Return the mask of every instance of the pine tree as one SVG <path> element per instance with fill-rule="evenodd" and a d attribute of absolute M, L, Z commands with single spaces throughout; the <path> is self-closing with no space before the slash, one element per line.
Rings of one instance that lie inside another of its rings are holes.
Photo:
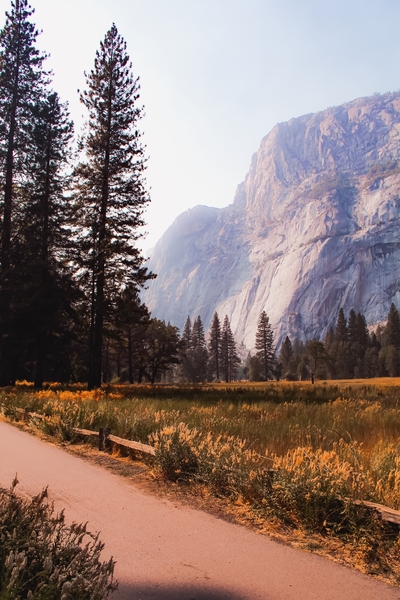
<path fill-rule="evenodd" d="M 203 324 L 200 315 L 195 320 L 193 324 L 192 333 L 192 344 L 193 348 L 201 347 L 205 347 L 206 345 L 204 330 Z"/>
<path fill-rule="evenodd" d="M 159 375 L 168 371 L 171 367 L 179 362 L 179 343 L 178 328 L 173 326 L 169 323 L 167 324 L 163 321 L 154 318 L 150 320 L 146 335 L 147 369 L 152 385 Z"/>
<path fill-rule="evenodd" d="M 101 383 L 103 331 L 107 306 L 112 295 L 117 293 L 121 286 L 141 286 L 151 276 L 143 266 L 144 260 L 135 243 L 141 235 L 138 228 L 144 224 L 142 216 L 144 208 L 149 201 L 143 177 L 145 166 L 144 150 L 140 142 L 140 134 L 136 128 L 143 111 L 137 106 L 139 86 L 138 79 L 133 78 L 126 44 L 113 24 L 96 54 L 94 68 L 86 77 L 88 89 L 80 97 L 89 112 L 88 129 L 83 141 L 83 148 L 86 152 L 86 162 L 82 162 L 75 171 L 78 182 L 78 200 L 80 204 L 81 238 L 81 250 L 89 258 L 83 266 L 86 273 L 86 283 L 91 293 L 89 358 L 89 388 L 99 387 Z"/>
<path fill-rule="evenodd" d="M 221 335 L 221 369 L 224 375 L 225 381 L 228 382 L 232 381 L 237 371 L 240 361 L 239 357 L 236 350 L 236 345 L 230 325 L 228 315 L 225 316 Z"/>
<path fill-rule="evenodd" d="M 306 347 L 306 352 L 308 360 L 308 364 L 310 369 L 311 379 L 312 384 L 316 383 L 315 382 L 315 377 L 318 369 L 329 361 L 329 358 L 327 354 L 323 343 L 317 340 L 312 340 L 307 342 Z"/>
<path fill-rule="evenodd" d="M 351 344 L 358 342 L 358 335 L 357 316 L 354 310 L 352 308 L 349 313 L 348 321 L 347 326 L 348 334 L 348 338 Z"/>
<path fill-rule="evenodd" d="M 182 336 L 181 338 L 184 351 L 185 350 L 189 350 L 192 346 L 192 326 L 191 321 L 189 315 L 186 320 Z"/>
<path fill-rule="evenodd" d="M 180 367 L 178 373 L 185 381 L 194 382 L 195 376 L 195 371 L 193 354 L 192 335 L 192 325 L 190 316 L 187 316 L 181 338 L 180 357 Z"/>
<path fill-rule="evenodd" d="M 293 349 L 292 344 L 289 337 L 287 335 L 282 345 L 279 356 L 279 361 L 280 361 L 282 365 L 284 370 L 288 367 L 290 361 L 293 356 Z"/>
<path fill-rule="evenodd" d="M 220 320 L 217 312 L 215 312 L 213 318 L 212 324 L 210 330 L 210 335 L 208 348 L 209 356 L 209 366 L 210 376 L 215 376 L 218 381 L 220 377 L 221 359 L 221 329 Z"/>
<path fill-rule="evenodd" d="M 115 327 L 117 334 L 117 341 L 122 353 L 126 360 L 128 380 L 130 384 L 134 383 L 134 376 L 137 372 L 137 378 L 140 380 L 144 372 L 143 349 L 146 331 L 150 321 L 150 315 L 148 309 L 141 301 L 136 287 L 132 286 L 124 289 L 121 295 L 117 300 L 115 310 Z M 119 378 L 121 374 L 117 372 Z"/>
<path fill-rule="evenodd" d="M 343 308 L 340 308 L 337 321 L 335 332 L 335 342 L 348 342 L 348 333 L 347 320 L 344 314 Z"/>
<path fill-rule="evenodd" d="M 347 320 L 344 314 L 343 308 L 340 308 L 334 335 L 334 341 L 330 347 L 330 354 L 332 361 L 332 368 L 334 371 L 336 377 L 340 379 L 349 377 L 353 375 L 354 364 L 352 360 L 350 349 L 349 334 L 347 324 Z"/>
<path fill-rule="evenodd" d="M 400 318 L 399 313 L 394 304 L 392 303 L 388 314 L 388 318 L 386 326 L 383 334 L 385 346 L 393 345 L 398 351 L 400 348 Z"/>
<path fill-rule="evenodd" d="M 365 351 L 371 343 L 371 340 L 366 319 L 365 316 L 358 312 L 357 317 L 357 340 L 360 345 Z"/>
<path fill-rule="evenodd" d="M 258 322 L 255 347 L 257 351 L 256 355 L 262 366 L 263 373 L 266 381 L 272 378 L 273 374 L 275 359 L 275 350 L 273 342 L 274 337 L 270 323 L 269 318 L 263 310 Z"/>
<path fill-rule="evenodd" d="M 0 386 L 12 383 L 15 377 L 15 349 L 12 342 L 13 336 L 11 325 L 11 307 L 14 296 L 12 277 L 12 239 L 15 239 L 13 228 L 17 185 L 15 185 L 17 175 L 23 174 L 23 159 L 27 133 L 32 116 L 32 109 L 39 99 L 47 76 L 41 68 L 45 55 L 39 52 L 35 46 L 38 33 L 34 24 L 29 20 L 34 12 L 28 4 L 27 0 L 16 0 L 11 2 L 11 11 L 7 13 L 5 25 L 0 34 L 0 179 L 4 187 L 2 202 L 1 260 L 0 329 L 1 336 L 0 345 Z"/>
<path fill-rule="evenodd" d="M 69 213 L 69 204 L 63 193 L 69 181 L 65 171 L 69 160 L 69 146 L 73 130 L 66 105 L 60 104 L 57 93 L 52 93 L 38 102 L 34 108 L 30 134 L 25 151 L 29 168 L 22 189 L 20 202 L 23 218 L 18 230 L 18 250 L 22 257 L 14 268 L 20 279 L 16 287 L 18 297 L 14 304 L 21 334 L 25 333 L 25 344 L 32 343 L 35 350 L 32 359 L 35 363 L 35 387 L 42 387 L 48 352 L 55 358 L 54 342 L 60 338 L 71 326 L 73 300 L 76 295 L 66 253 L 70 232 L 68 227 Z"/>

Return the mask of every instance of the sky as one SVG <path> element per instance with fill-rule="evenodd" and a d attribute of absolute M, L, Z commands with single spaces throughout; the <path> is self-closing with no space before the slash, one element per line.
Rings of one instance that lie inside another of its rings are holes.
<path fill-rule="evenodd" d="M 45 65 L 54 71 L 53 86 L 64 102 L 68 100 L 77 135 L 86 117 L 77 89 L 85 89 L 84 72 L 92 69 L 96 50 L 113 22 L 126 40 L 135 75 L 140 77 L 141 90 L 139 103 L 145 106 L 145 115 L 139 125 L 148 158 L 146 178 L 152 200 L 145 213 L 147 234 L 141 245 L 144 252 L 151 248 L 180 213 L 198 204 L 221 207 L 232 203 L 237 185 L 245 178 L 253 153 L 257 151 L 261 140 L 276 123 L 375 93 L 394 91 L 400 89 L 400 2 L 396 0 L 67 0 L 31 0 L 36 11 L 33 20 L 42 31 L 37 45 L 51 55 Z M 10 7 L 10 0 L 0 0 L 1 15 Z"/>

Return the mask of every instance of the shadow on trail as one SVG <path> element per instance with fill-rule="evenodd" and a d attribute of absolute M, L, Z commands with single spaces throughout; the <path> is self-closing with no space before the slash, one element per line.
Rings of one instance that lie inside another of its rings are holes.
<path fill-rule="evenodd" d="M 238 593 L 219 588 L 203 586 L 190 585 L 184 586 L 178 586 L 138 584 L 134 585 L 130 584 L 125 584 L 121 582 L 116 593 L 110 596 L 110 600 L 246 600 L 249 596 L 244 596 Z M 267 596 L 263 595 L 263 600 L 268 600 Z M 258 596 L 253 599 L 256 600 Z"/>

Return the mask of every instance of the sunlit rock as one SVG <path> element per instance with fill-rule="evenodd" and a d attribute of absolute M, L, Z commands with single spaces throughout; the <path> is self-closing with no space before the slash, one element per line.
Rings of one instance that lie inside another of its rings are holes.
<path fill-rule="evenodd" d="M 148 266 L 159 275 L 143 296 L 153 315 L 182 327 L 187 316 L 196 317 L 199 313 L 208 328 L 214 311 L 229 317 L 236 340 L 253 349 L 257 321 L 262 309 L 269 315 L 278 343 L 286 334 L 304 339 L 318 336 L 322 338 L 336 319 L 340 306 L 348 313 L 352 308 L 365 314 L 369 324 L 377 323 L 386 318 L 391 302 L 400 307 L 400 92 L 364 98 L 319 113 L 303 116 L 278 125 L 263 139 L 244 182 L 239 185 L 233 204 L 223 209 L 198 206 L 180 215 L 156 245 Z"/>

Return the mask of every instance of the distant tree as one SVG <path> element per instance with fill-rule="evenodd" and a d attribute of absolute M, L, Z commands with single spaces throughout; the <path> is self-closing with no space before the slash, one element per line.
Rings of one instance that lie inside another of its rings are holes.
<path fill-rule="evenodd" d="M 395 345 L 390 345 L 385 347 L 385 368 L 388 373 L 390 377 L 396 377 L 400 376 L 400 355 L 398 350 Z"/>
<path fill-rule="evenodd" d="M 144 374 L 146 366 L 146 337 L 147 331 L 150 321 L 150 314 L 146 306 L 141 302 L 138 289 L 134 286 L 129 286 L 124 289 L 121 294 L 116 300 L 114 324 L 115 332 L 115 338 L 118 351 L 118 360 L 125 360 L 127 367 L 128 383 L 134 383 L 135 377 L 140 383 Z M 120 368 L 117 364 L 117 377 L 121 376 Z"/>
<path fill-rule="evenodd" d="M 13 254 L 12 241 L 17 239 L 15 229 L 15 205 L 18 188 L 15 178 L 22 176 L 24 171 L 24 153 L 28 132 L 32 118 L 32 110 L 40 98 L 47 77 L 42 68 L 42 62 L 47 57 L 36 48 L 37 30 L 34 24 L 30 21 L 33 11 L 26 0 L 16 0 L 11 2 L 11 11 L 6 13 L 6 22 L 0 34 L 0 178 L 4 192 L 2 198 L 0 298 L 0 385 L 4 386 L 14 382 L 16 374 L 16 353 L 13 344 L 13 333 L 11 325 L 12 313 L 12 304 L 15 297 L 12 280 Z"/>
<path fill-rule="evenodd" d="M 347 320 L 344 314 L 343 308 L 340 308 L 336 326 L 334 333 L 334 338 L 333 342 L 329 347 L 329 353 L 332 361 L 331 368 L 335 376 L 340 379 L 349 377 L 353 375 L 354 365 L 355 364 L 352 358 L 350 348 L 349 331 L 347 325 Z"/>
<path fill-rule="evenodd" d="M 335 341 L 342 343 L 348 341 L 348 333 L 349 333 L 347 325 L 347 320 L 344 314 L 343 308 L 340 308 L 339 312 L 336 326 L 335 331 Z"/>
<path fill-rule="evenodd" d="M 81 270 L 86 276 L 87 290 L 91 294 L 89 360 L 89 389 L 101 386 L 103 330 L 111 295 L 119 293 L 121 287 L 130 285 L 141 286 L 150 277 L 143 265 L 144 259 L 135 243 L 141 235 L 139 228 L 144 224 L 142 216 L 144 208 L 149 201 L 143 177 L 145 165 L 144 149 L 141 144 L 137 124 L 142 115 L 142 110 L 137 106 L 139 86 L 138 80 L 133 78 L 129 57 L 126 51 L 126 44 L 113 23 L 96 54 L 94 68 L 86 77 L 87 89 L 80 97 L 89 112 L 89 120 L 82 147 L 86 154 L 84 161 L 79 164 L 75 172 L 77 188 L 77 205 L 80 209 L 77 214 L 80 225 L 80 249 L 84 259 Z"/>
<path fill-rule="evenodd" d="M 193 324 L 192 333 L 192 344 L 193 348 L 201 347 L 205 347 L 206 343 L 204 331 L 204 328 L 200 314 L 195 320 Z"/>
<path fill-rule="evenodd" d="M 146 340 L 145 344 L 146 356 L 146 371 L 152 384 L 154 384 L 159 375 L 164 373 L 172 368 L 172 366 L 178 364 L 179 360 L 179 350 L 180 342 L 178 332 L 178 328 L 158 319 L 151 319 L 146 331 Z"/>
<path fill-rule="evenodd" d="M 365 316 L 358 312 L 357 317 L 357 340 L 361 347 L 365 351 L 371 343 L 371 340 L 366 319 Z"/>
<path fill-rule="evenodd" d="M 347 325 L 347 333 L 350 344 L 357 342 L 358 342 L 358 331 L 357 316 L 354 310 L 352 308 L 349 313 L 349 315 Z"/>
<path fill-rule="evenodd" d="M 281 348 L 279 356 L 279 360 L 282 364 L 284 370 L 288 367 L 289 363 L 293 356 L 294 355 L 293 348 L 292 344 L 288 336 L 286 336 Z"/>
<path fill-rule="evenodd" d="M 390 308 L 386 325 L 383 329 L 377 328 L 377 335 L 381 341 L 382 345 L 378 355 L 379 375 L 384 376 L 388 375 L 393 377 L 396 376 L 400 376 L 400 318 L 399 313 L 393 302 Z"/>
<path fill-rule="evenodd" d="M 220 320 L 217 312 L 215 312 L 213 318 L 210 330 L 210 334 L 208 347 L 209 363 L 209 372 L 211 377 L 215 376 L 218 381 L 220 379 L 221 359 L 221 329 Z"/>
<path fill-rule="evenodd" d="M 272 377 L 274 372 L 275 354 L 275 350 L 273 342 L 274 338 L 269 319 L 265 311 L 262 312 L 259 318 L 256 334 L 256 338 L 255 347 L 257 351 L 256 355 L 262 365 L 263 373 L 266 381 Z"/>
<path fill-rule="evenodd" d="M 249 381 L 253 382 L 257 382 L 265 380 L 265 377 L 262 363 L 261 362 L 257 355 L 255 355 L 250 357 L 249 364 Z"/>
<path fill-rule="evenodd" d="M 306 347 L 306 354 L 308 358 L 308 363 L 310 370 L 312 384 L 315 384 L 315 379 L 316 373 L 318 369 L 329 361 L 329 358 L 327 354 L 323 343 L 317 340 L 312 340 L 307 342 Z"/>
<path fill-rule="evenodd" d="M 399 350 L 400 348 L 400 318 L 399 313 L 394 304 L 392 302 L 388 315 L 387 324 L 386 324 L 383 335 L 385 346 L 393 346 Z"/>
<path fill-rule="evenodd" d="M 188 350 L 191 348 L 192 342 L 192 326 L 190 317 L 188 316 L 185 322 L 185 323 L 181 339 L 182 343 L 182 347 L 184 350 Z"/>
<path fill-rule="evenodd" d="M 237 353 L 235 340 L 231 329 L 228 316 L 226 314 L 224 321 L 221 336 L 221 369 L 224 375 L 225 381 L 228 382 L 235 378 L 240 361 L 240 359 Z"/>
<path fill-rule="evenodd" d="M 195 382 L 199 382 L 206 381 L 207 377 L 208 352 L 207 350 L 203 324 L 200 315 L 199 315 L 193 324 L 192 333 L 192 350 L 195 378 Z"/>

